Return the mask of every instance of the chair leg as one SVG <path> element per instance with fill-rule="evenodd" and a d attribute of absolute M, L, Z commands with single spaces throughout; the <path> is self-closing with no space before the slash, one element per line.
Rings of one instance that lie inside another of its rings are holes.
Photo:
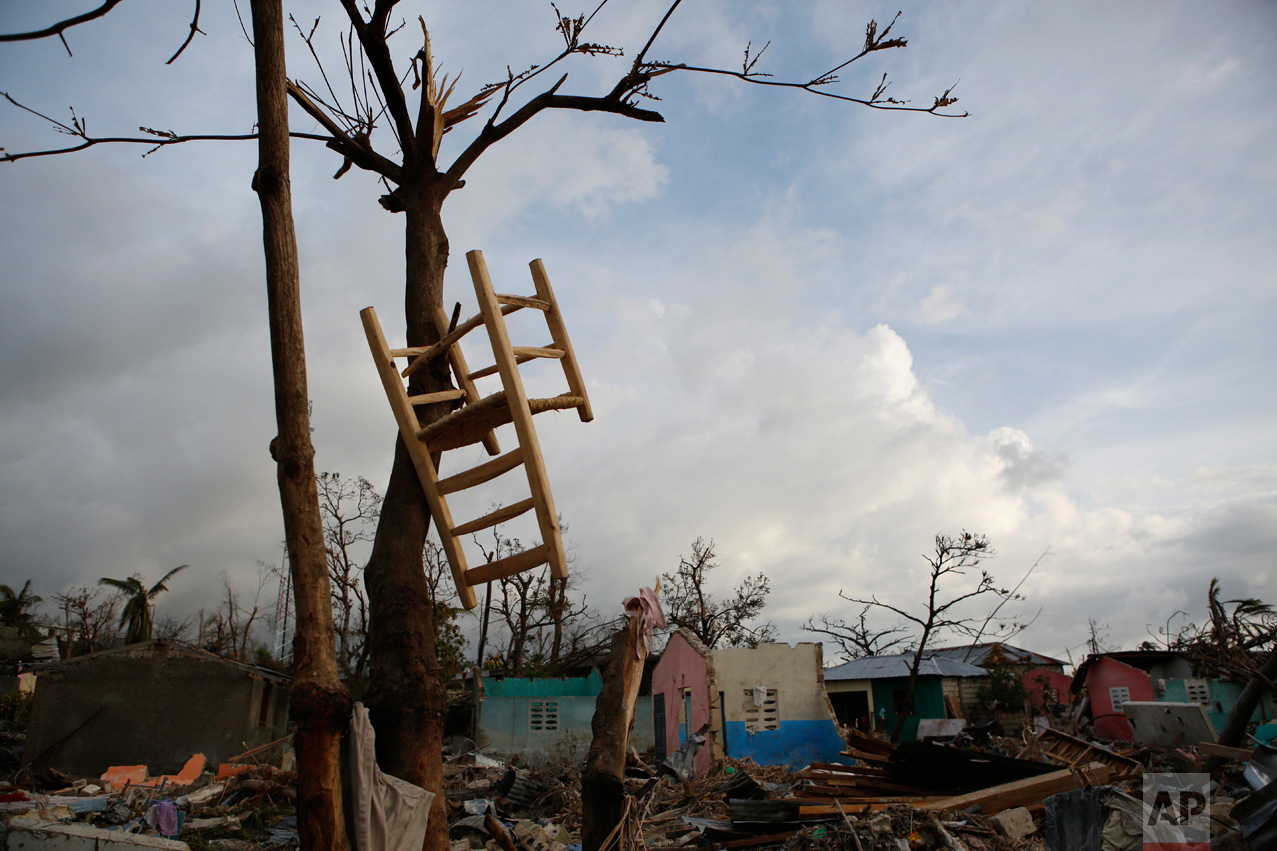
<path fill-rule="evenodd" d="M 556 511 L 548 482 L 548 477 L 525 391 L 509 338 L 507 328 L 481 252 L 476 250 L 466 253 L 481 313 L 484 317 L 498 370 L 506 395 L 519 443 L 523 451 L 525 469 L 543 543 L 547 548 L 551 573 L 555 578 L 564 579 L 567 575 L 566 557 Z"/>

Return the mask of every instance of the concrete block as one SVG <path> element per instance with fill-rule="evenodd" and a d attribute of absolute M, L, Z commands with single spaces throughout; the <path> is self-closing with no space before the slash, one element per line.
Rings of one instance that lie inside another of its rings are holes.
<path fill-rule="evenodd" d="M 1035 832 L 1036 826 L 1031 815 L 1025 807 L 1017 807 L 1005 810 L 991 817 L 990 820 L 998 831 L 1013 840 L 1018 840 Z"/>
<path fill-rule="evenodd" d="M 36 826 L 20 827 L 12 825 L 0 828 L 0 847 L 7 851 L 134 851 L 138 849 L 154 849 L 160 851 L 189 851 L 189 846 L 185 842 L 103 829 L 84 824 L 68 824 L 53 823 Z"/>

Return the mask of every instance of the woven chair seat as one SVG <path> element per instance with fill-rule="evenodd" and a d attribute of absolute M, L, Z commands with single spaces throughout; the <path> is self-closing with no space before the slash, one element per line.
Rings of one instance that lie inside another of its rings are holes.
<path fill-rule="evenodd" d="M 459 409 L 424 427 L 418 432 L 418 436 L 425 441 L 431 452 L 441 452 L 480 442 L 492 430 L 513 421 L 505 391 L 499 391 L 472 404 Z M 549 398 L 528 398 L 529 410 L 534 415 L 545 411 L 570 409 L 580 407 L 585 401 L 582 397 L 569 394 L 563 394 Z"/>

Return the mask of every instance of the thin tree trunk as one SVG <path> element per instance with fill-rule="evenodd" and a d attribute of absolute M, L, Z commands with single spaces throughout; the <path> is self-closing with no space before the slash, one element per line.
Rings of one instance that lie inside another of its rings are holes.
<path fill-rule="evenodd" d="M 442 732 L 446 705 L 445 690 L 435 652 L 433 610 L 422 555 L 430 518 L 422 489 L 404 445 L 399 438 L 365 578 L 369 601 L 369 639 L 370 665 L 367 701 L 376 735 L 377 754 L 382 770 L 436 793 L 424 846 L 425 851 L 445 851 L 449 847 L 442 781 Z M 429 175 L 405 180 L 400 190 L 406 213 L 406 277 L 405 306 L 408 346 L 430 345 L 439 338 L 432 311 L 442 305 L 443 276 L 448 257 L 448 245 L 440 214 L 443 199 L 435 191 Z M 429 366 L 415 373 L 409 387 L 413 395 L 451 387 L 446 358 L 435 358 Z M 433 421 L 451 410 L 447 403 L 418 409 L 422 423 Z"/>
<path fill-rule="evenodd" d="M 624 775 L 629 739 L 646 656 L 640 641 L 641 618 L 630 618 L 627 625 L 614 636 L 592 722 L 592 740 L 581 782 L 582 810 L 582 851 L 601 851 L 612 832 L 622 821 L 625 800 Z M 624 842 L 618 842 L 616 847 L 624 847 Z"/>
<path fill-rule="evenodd" d="M 347 849 L 340 780 L 340 740 L 350 709 L 350 699 L 337 674 L 330 592 L 311 445 L 296 238 L 293 224 L 289 172 L 289 149 L 282 0 L 251 0 L 255 44 L 259 138 L 259 167 L 253 183 L 261 203 L 278 435 L 273 443 L 289 561 L 293 577 L 296 617 L 294 645 L 295 678 L 290 709 L 297 726 L 295 745 L 298 763 L 298 818 L 302 849 Z"/>

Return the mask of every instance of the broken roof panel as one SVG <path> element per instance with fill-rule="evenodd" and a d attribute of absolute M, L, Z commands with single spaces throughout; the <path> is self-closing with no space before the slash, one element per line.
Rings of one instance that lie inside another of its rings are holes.
<path fill-rule="evenodd" d="M 954 659 L 976 665 L 982 665 L 993 655 L 1013 664 L 1029 664 L 1037 666 L 1066 666 L 1065 662 L 1033 651 L 999 642 L 992 642 L 972 645 L 931 649 L 926 652 L 931 655 Z"/>

